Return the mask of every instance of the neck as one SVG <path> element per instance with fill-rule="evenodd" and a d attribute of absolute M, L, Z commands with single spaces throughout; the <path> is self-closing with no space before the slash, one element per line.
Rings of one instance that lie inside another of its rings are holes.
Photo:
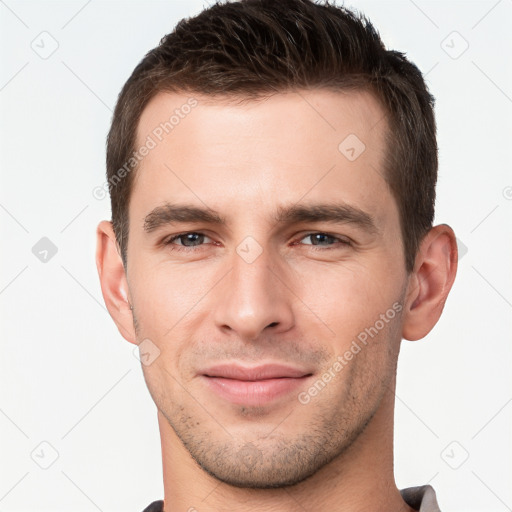
<path fill-rule="evenodd" d="M 393 418 L 395 381 L 383 397 L 380 407 L 366 427 L 349 448 L 311 477 L 297 485 L 275 489 L 249 489 L 233 487 L 217 480 L 197 465 L 175 434 L 165 417 L 159 411 L 158 416 L 162 444 L 165 512 L 186 511 L 195 512 L 225 512 L 229 511 L 246 512 L 295 512 L 299 510 L 327 510 L 349 512 L 375 511 L 384 512 L 414 512 L 403 500 L 395 484 L 393 472 Z"/>

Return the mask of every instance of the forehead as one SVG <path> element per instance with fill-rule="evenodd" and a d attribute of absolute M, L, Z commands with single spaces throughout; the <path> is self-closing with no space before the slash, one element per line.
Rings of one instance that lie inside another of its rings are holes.
<path fill-rule="evenodd" d="M 363 90 L 345 91 L 333 91 L 326 89 L 315 89 L 276 93 L 270 96 L 257 100 L 231 95 L 209 96 L 184 92 L 178 93 L 160 92 L 148 103 L 140 118 L 137 130 L 137 142 L 140 146 L 148 135 L 164 144 L 171 138 L 179 137 L 180 133 L 189 136 L 191 132 L 185 133 L 191 128 L 198 137 L 206 133 L 213 143 L 216 136 L 223 137 L 231 134 L 238 137 L 246 135 L 262 135 L 262 131 L 272 131 L 286 126 L 286 132 L 280 132 L 280 138 L 286 138 L 287 133 L 295 137 L 299 131 L 309 131 L 311 136 L 318 134 L 319 138 L 324 138 L 330 134 L 334 141 L 348 131 L 352 130 L 371 145 L 387 127 L 387 119 L 381 104 L 372 93 Z"/>
<path fill-rule="evenodd" d="M 136 172 L 132 195 L 138 197 L 136 203 L 150 205 L 184 199 L 217 209 L 223 207 L 223 201 L 229 201 L 229 206 L 275 207 L 278 201 L 285 203 L 296 202 L 307 195 L 308 199 L 366 201 L 372 196 L 374 202 L 389 199 L 383 166 L 387 121 L 385 113 L 378 100 L 370 92 L 360 91 L 341 92 L 319 89 L 280 93 L 260 100 L 241 100 L 232 96 L 212 97 L 191 93 L 160 93 L 153 98 L 142 113 L 137 132 L 137 149 L 151 146 L 142 159 Z M 380 190 L 386 192 L 379 198 L 376 193 Z"/>

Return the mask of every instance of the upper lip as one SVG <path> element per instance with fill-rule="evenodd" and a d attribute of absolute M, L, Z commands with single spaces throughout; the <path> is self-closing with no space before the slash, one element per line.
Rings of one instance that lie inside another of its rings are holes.
<path fill-rule="evenodd" d="M 247 367 L 235 364 L 220 364 L 208 368 L 200 372 L 203 375 L 210 377 L 217 377 L 247 381 L 255 381 L 276 378 L 299 378 L 312 374 L 302 369 L 292 367 L 280 364 L 266 364 L 254 367 Z"/>

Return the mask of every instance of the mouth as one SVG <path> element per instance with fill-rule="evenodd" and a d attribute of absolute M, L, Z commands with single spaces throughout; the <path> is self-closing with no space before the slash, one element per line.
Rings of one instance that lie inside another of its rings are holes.
<path fill-rule="evenodd" d="M 289 395 L 303 385 L 312 375 L 310 371 L 279 364 L 268 364 L 250 368 L 232 364 L 227 365 L 218 365 L 202 371 L 199 375 L 209 390 L 222 399 L 237 405 L 261 406 Z"/>

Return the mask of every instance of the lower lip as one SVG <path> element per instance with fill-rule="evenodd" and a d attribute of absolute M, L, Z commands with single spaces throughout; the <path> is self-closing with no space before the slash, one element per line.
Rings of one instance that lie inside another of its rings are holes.
<path fill-rule="evenodd" d="M 221 397 L 237 405 L 243 405 L 262 406 L 280 397 L 286 396 L 301 387 L 310 376 L 310 375 L 298 378 L 277 378 L 255 381 L 246 381 L 217 377 L 210 377 L 202 375 L 202 377 L 211 390 Z"/>

